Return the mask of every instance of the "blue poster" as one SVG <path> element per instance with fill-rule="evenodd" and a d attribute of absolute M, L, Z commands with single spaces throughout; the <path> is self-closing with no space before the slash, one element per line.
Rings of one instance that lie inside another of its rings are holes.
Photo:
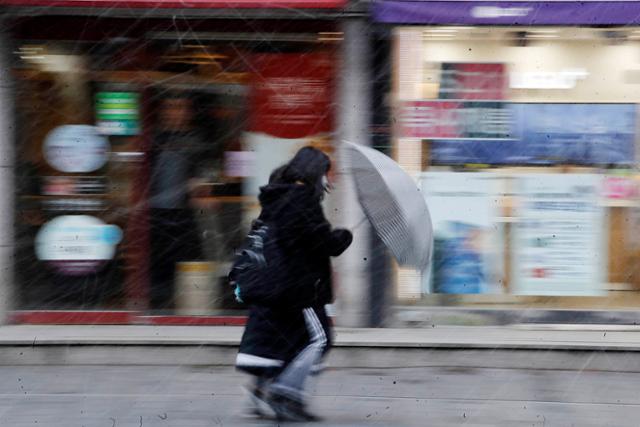
<path fill-rule="evenodd" d="M 510 104 L 513 140 L 467 140 L 463 141 L 443 140 L 432 141 L 431 156 L 433 164 L 455 165 L 469 164 L 512 165 L 548 165 L 563 164 L 613 166 L 630 166 L 634 164 L 635 156 L 636 104 L 532 104 Z"/>
<path fill-rule="evenodd" d="M 434 238 L 433 281 L 434 292 L 438 293 L 461 294 L 474 294 L 486 292 L 486 275 L 481 242 L 485 230 L 476 225 L 460 222 L 450 221 Z"/>

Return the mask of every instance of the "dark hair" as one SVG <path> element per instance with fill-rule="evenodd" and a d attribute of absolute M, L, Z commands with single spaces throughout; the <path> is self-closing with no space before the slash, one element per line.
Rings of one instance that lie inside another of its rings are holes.
<path fill-rule="evenodd" d="M 273 170 L 270 175 L 268 183 L 271 184 L 275 184 L 282 183 L 282 177 L 283 173 L 286 168 L 287 165 L 285 164 Z"/>
<path fill-rule="evenodd" d="M 293 183 L 300 182 L 312 188 L 316 197 L 323 198 L 326 190 L 322 181 L 323 176 L 327 174 L 331 167 L 331 162 L 328 156 L 321 151 L 312 147 L 304 147 L 298 151 L 291 161 L 285 165 L 281 172 L 278 168 L 274 173 L 279 173 L 279 180 L 284 183 Z"/>

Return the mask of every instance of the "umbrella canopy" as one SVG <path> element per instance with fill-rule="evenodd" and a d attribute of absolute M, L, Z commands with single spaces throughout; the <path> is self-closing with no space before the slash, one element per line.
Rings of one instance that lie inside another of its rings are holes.
<path fill-rule="evenodd" d="M 345 141 L 352 174 L 354 179 L 360 205 L 376 233 L 392 253 L 400 265 L 423 270 L 429 265 L 432 249 L 432 227 L 431 218 L 423 195 L 412 178 L 392 159 L 378 151 L 364 146 Z"/>

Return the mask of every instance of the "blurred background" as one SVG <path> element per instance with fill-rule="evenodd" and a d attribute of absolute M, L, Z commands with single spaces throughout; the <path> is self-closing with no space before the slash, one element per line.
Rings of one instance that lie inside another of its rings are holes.
<path fill-rule="evenodd" d="M 382 245 L 364 226 L 356 234 L 356 244 L 335 267 L 338 301 L 333 310 L 339 325 L 378 326 L 420 323 L 431 309 L 490 310 L 635 310 L 640 304 L 640 225 L 637 132 L 640 74 L 640 28 L 637 16 L 597 4 L 513 5 L 498 1 L 492 6 L 460 2 L 347 1 L 341 0 L 243 2 L 95 1 L 87 8 L 81 1 L 3 0 L 0 116 L 2 265 L 7 273 L 1 282 L 6 321 L 17 323 L 104 323 L 219 324 L 221 316 L 243 316 L 245 308 L 236 303 L 225 278 L 231 258 L 258 212 L 256 196 L 272 169 L 285 162 L 301 146 L 312 145 L 327 151 L 335 162 L 339 189 L 326 201 L 326 213 L 336 225 L 353 227 L 361 216 L 341 153 L 342 139 L 371 146 L 391 156 L 415 178 L 430 208 L 434 229 L 434 253 L 428 271 L 398 269 Z"/>

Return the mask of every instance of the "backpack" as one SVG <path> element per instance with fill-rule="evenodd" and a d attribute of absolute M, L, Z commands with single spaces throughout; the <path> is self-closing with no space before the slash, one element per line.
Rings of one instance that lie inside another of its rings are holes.
<path fill-rule="evenodd" d="M 236 254 L 228 276 L 229 283 L 235 287 L 234 293 L 237 301 L 244 304 L 271 305 L 276 304 L 279 294 L 271 285 L 273 281 L 273 275 L 277 273 L 276 269 L 272 268 L 269 262 L 270 258 L 273 264 L 273 252 L 276 247 L 274 226 L 257 219 L 254 223 L 241 248 Z"/>

